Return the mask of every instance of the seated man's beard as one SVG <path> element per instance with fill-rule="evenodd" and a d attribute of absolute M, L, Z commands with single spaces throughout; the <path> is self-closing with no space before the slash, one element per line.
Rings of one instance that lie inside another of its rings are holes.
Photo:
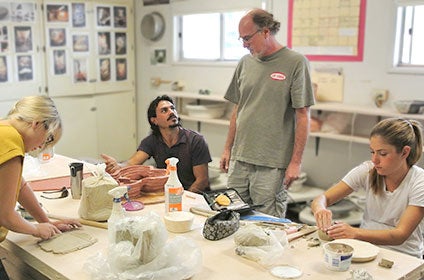
<path fill-rule="evenodd" d="M 169 126 L 169 128 L 173 128 L 181 126 L 180 125 L 179 121 L 178 123 L 173 124 Z"/>

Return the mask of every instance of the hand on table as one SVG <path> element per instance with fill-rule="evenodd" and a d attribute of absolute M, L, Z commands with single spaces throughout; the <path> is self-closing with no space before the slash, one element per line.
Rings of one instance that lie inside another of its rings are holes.
<path fill-rule="evenodd" d="M 57 227 L 60 231 L 64 232 L 81 227 L 82 225 L 78 220 L 74 219 L 63 219 L 65 220 L 60 220 L 52 222 L 53 225 Z"/>
<path fill-rule="evenodd" d="M 37 228 L 37 233 L 32 235 L 35 237 L 39 237 L 45 240 L 50 238 L 57 234 L 60 234 L 61 232 L 56 226 L 50 223 L 38 223 L 40 224 L 35 224 L 36 230 Z"/>

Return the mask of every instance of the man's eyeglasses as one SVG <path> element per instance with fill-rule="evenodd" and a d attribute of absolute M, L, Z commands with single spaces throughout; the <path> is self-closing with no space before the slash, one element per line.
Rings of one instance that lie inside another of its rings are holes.
<path fill-rule="evenodd" d="M 259 30 L 258 30 L 252 34 L 244 36 L 245 37 L 239 37 L 239 40 L 244 43 L 248 43 L 256 34 L 262 31 L 260 28 Z"/>

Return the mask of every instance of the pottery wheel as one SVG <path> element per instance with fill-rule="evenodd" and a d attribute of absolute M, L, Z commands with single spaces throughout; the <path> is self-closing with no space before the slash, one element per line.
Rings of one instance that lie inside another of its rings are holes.
<path fill-rule="evenodd" d="M 55 236 L 50 239 L 38 242 L 38 244 L 43 250 L 48 252 L 52 252 L 56 254 L 64 254 L 79 250 L 92 245 L 97 242 L 97 239 L 93 237 L 89 234 L 80 230 L 71 231 L 62 233 Z"/>

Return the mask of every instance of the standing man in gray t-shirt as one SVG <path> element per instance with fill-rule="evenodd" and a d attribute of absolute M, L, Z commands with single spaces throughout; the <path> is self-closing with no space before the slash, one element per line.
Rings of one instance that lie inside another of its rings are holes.
<path fill-rule="evenodd" d="M 275 35 L 280 27 L 280 23 L 274 19 L 272 14 L 260 9 L 254 9 L 246 14 L 240 21 L 239 26 L 240 41 L 251 52 L 240 60 L 225 96 L 226 99 L 235 104 L 231 117 L 229 130 L 220 164 L 222 169 L 229 173 L 228 182 L 228 187 L 236 189 L 245 201 L 251 204 L 264 204 L 259 210 L 265 213 L 280 217 L 285 217 L 287 203 L 287 194 L 284 186 L 289 186 L 292 181 L 298 178 L 301 170 L 301 162 L 304 149 L 308 138 L 310 113 L 308 107 L 314 104 L 314 99 L 309 70 L 309 63 L 304 56 L 285 47 L 276 40 Z"/>

